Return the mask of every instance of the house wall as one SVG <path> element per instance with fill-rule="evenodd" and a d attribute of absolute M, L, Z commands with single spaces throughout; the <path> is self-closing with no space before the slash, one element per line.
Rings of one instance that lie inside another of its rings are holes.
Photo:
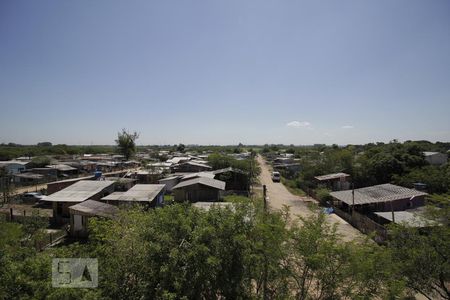
<path fill-rule="evenodd" d="M 70 212 L 69 207 L 76 204 L 80 203 L 82 202 L 59 202 L 55 201 L 57 202 L 53 202 L 53 214 L 54 220 L 58 223 L 66 223 L 70 217 Z M 89 199 L 98 201 L 102 198 L 106 196 L 114 191 L 114 185 L 104 189 L 100 192 L 89 198 Z"/>
<path fill-rule="evenodd" d="M 425 160 L 432 165 L 442 165 L 448 162 L 448 158 L 447 154 L 439 153 L 436 154 L 428 156 L 425 157 Z"/>
<path fill-rule="evenodd" d="M 410 198 L 406 198 L 392 201 L 392 208 L 391 206 L 391 202 L 386 202 L 369 204 L 359 205 L 355 205 L 355 210 L 356 210 L 362 213 L 366 213 L 378 211 L 387 212 L 392 210 L 397 211 L 403 211 L 407 209 L 423 206 L 425 204 L 425 200 L 424 196 L 419 196 L 414 198 L 410 202 Z M 337 206 L 344 209 L 350 209 L 350 206 L 344 203 Z"/>
<path fill-rule="evenodd" d="M 172 188 L 179 182 L 179 178 L 175 178 L 171 180 L 159 180 L 159 184 L 164 184 L 167 186 L 165 187 L 167 192 L 172 192 Z"/>
<path fill-rule="evenodd" d="M 191 186 L 177 189 L 173 191 L 174 196 L 174 200 L 178 202 L 183 202 L 187 201 L 192 202 L 209 202 L 220 201 L 221 196 L 220 190 L 198 184 Z"/>
<path fill-rule="evenodd" d="M 9 164 L 4 167 L 7 172 L 11 175 L 20 173 L 26 170 L 26 169 L 25 165 L 13 163 Z"/>

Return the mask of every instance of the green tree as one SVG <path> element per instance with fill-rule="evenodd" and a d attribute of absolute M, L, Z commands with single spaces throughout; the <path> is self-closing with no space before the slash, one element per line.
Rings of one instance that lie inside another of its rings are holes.
<path fill-rule="evenodd" d="M 185 150 L 186 146 L 184 144 L 180 143 L 177 147 L 176 145 L 176 151 L 183 153 L 185 152 Z"/>
<path fill-rule="evenodd" d="M 137 138 L 138 140 L 139 134 L 136 132 L 131 133 L 126 130 L 127 129 L 122 129 L 122 131 L 118 133 L 118 137 L 115 141 L 117 145 L 119 153 L 123 155 L 127 161 L 129 159 L 135 154 L 136 150 L 136 144 L 135 142 Z"/>
<path fill-rule="evenodd" d="M 401 273 L 406 280 L 407 286 L 415 291 L 424 295 L 429 299 L 435 299 L 440 296 L 444 299 L 450 299 L 450 291 L 448 284 L 450 281 L 450 262 L 449 258 L 450 248 L 450 231 L 448 226 L 436 226 L 429 228 L 426 233 L 422 232 L 415 228 L 398 225 L 392 227 L 389 242 L 389 246 L 393 253 L 394 260 L 399 267 Z"/>
<path fill-rule="evenodd" d="M 51 161 L 49 157 L 45 156 L 37 156 L 33 158 L 28 166 L 28 168 L 40 168 L 50 165 Z"/>

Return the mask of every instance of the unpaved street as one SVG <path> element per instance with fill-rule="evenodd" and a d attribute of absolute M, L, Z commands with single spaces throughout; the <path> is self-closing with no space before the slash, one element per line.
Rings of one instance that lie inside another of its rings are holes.
<path fill-rule="evenodd" d="M 290 212 L 293 216 L 297 215 L 304 216 L 308 216 L 311 212 L 308 207 L 308 203 L 316 203 L 316 200 L 308 196 L 304 197 L 291 194 L 282 183 L 274 183 L 271 178 L 271 170 L 262 157 L 259 154 L 256 159 L 261 167 L 260 181 L 262 185 L 266 185 L 269 199 L 268 202 L 272 209 L 280 209 L 285 205 L 290 207 Z M 337 224 L 338 233 L 341 234 L 344 240 L 352 240 L 365 237 L 364 235 L 341 218 L 335 214 L 327 215 L 328 222 Z"/>

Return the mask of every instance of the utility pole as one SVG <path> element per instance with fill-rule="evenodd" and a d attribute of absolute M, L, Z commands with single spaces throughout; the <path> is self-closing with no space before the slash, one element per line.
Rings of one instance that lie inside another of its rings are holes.
<path fill-rule="evenodd" d="M 266 213 L 267 209 L 267 189 L 266 185 L 263 185 L 263 193 L 264 209 L 264 213 Z"/>
<path fill-rule="evenodd" d="M 253 150 L 250 155 L 250 160 L 251 158 L 250 165 L 250 172 L 248 180 L 248 188 L 249 198 L 250 196 L 252 191 L 253 175 L 253 165 L 254 155 Z"/>
<path fill-rule="evenodd" d="M 395 223 L 395 216 L 393 207 L 393 203 L 391 199 L 390 203 L 392 216 L 392 223 Z"/>
<path fill-rule="evenodd" d="M 354 209 L 355 204 L 354 189 L 354 184 L 352 181 L 352 217 L 353 219 Z"/>
<path fill-rule="evenodd" d="M 268 274 L 268 269 L 267 258 L 265 252 L 267 247 L 265 237 L 264 238 L 263 248 L 265 258 L 264 262 L 263 287 L 263 300 L 265 300 L 269 299 L 268 294 L 267 280 Z M 264 220 L 265 223 L 267 211 L 267 189 L 266 185 L 263 185 L 263 190 L 264 210 L 263 214 Z"/>

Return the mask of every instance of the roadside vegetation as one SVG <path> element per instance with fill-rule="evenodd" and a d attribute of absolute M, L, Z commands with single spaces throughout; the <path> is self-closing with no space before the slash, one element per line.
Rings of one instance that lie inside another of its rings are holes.
<path fill-rule="evenodd" d="M 281 180 L 282 183 L 292 194 L 300 196 L 306 196 L 306 194 L 304 190 L 302 190 L 298 184 L 298 181 L 291 179 L 285 178 L 287 177 L 282 177 Z"/>

